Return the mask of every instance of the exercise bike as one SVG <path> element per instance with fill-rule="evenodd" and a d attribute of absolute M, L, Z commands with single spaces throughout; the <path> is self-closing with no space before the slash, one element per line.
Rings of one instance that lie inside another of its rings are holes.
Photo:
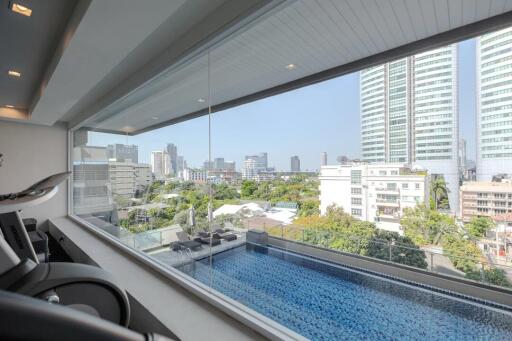
<path fill-rule="evenodd" d="M 0 304 L 0 311 L 8 305 L 11 312 L 25 313 L 29 316 L 36 316 L 45 306 L 50 315 L 61 316 L 64 320 L 56 322 L 76 330 L 84 329 L 84 327 L 76 324 L 81 320 L 87 324 L 91 318 L 74 312 L 79 311 L 125 327 L 130 323 L 130 307 L 127 294 L 109 273 L 98 267 L 75 263 L 40 263 L 20 215 L 21 210 L 40 204 L 52 198 L 58 192 L 58 186 L 70 176 L 70 171 L 51 175 L 20 192 L 0 195 Z M 103 321 L 99 320 L 97 335 L 90 331 L 88 335 L 108 336 L 111 331 L 118 335 L 128 335 L 124 328 L 117 330 L 105 326 Z M 29 299 L 14 299 L 12 295 L 1 291 L 2 290 L 40 299 L 32 306 Z M 72 308 L 73 312 L 69 311 L 58 306 Z M 2 317 L 0 324 L 8 321 Z M 114 335 L 109 335 L 115 340 Z"/>

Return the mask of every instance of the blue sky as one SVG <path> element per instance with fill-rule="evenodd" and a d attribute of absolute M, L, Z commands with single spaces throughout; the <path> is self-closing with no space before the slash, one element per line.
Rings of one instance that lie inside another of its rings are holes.
<path fill-rule="evenodd" d="M 270 165 L 279 170 L 290 170 L 290 156 L 299 155 L 302 170 L 318 170 L 320 163 L 320 154 L 324 151 L 328 153 L 328 161 L 331 165 L 336 162 L 336 156 L 343 155 L 353 158 L 360 157 L 359 74 L 355 73 L 217 113 L 212 115 L 212 158 L 223 157 L 227 160 L 236 161 L 237 168 L 241 167 L 245 155 L 267 152 Z M 95 133 L 91 133 L 89 145 L 105 145 L 109 143 L 135 144 L 139 146 L 139 162 L 149 162 L 150 151 L 161 149 L 169 142 L 178 145 L 178 154 L 184 156 L 190 166 L 199 167 L 203 161 L 208 159 L 208 117 L 203 117 L 132 137 Z M 476 117 L 475 100 L 475 40 L 469 40 L 459 44 L 459 98 L 460 136 L 466 139 L 468 144 L 468 158 L 475 160 L 475 121 Z"/>

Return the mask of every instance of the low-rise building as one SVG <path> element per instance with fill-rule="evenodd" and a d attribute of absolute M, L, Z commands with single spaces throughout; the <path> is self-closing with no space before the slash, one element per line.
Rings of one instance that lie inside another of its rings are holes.
<path fill-rule="evenodd" d="M 202 182 L 206 182 L 207 178 L 207 170 L 201 169 L 197 169 L 185 168 L 183 172 L 183 177 L 184 181 Z"/>
<path fill-rule="evenodd" d="M 334 205 L 341 207 L 348 213 L 355 217 L 366 221 L 375 222 L 378 228 L 396 232 L 400 232 L 400 221 L 405 208 L 414 207 L 418 204 L 428 202 L 429 192 L 429 184 L 427 172 L 414 170 L 403 164 L 381 164 L 349 163 L 349 164 L 321 167 L 320 179 L 320 206 L 321 214 L 325 214 L 329 206 Z"/>
<path fill-rule="evenodd" d="M 128 199 L 134 196 L 135 190 L 135 171 L 134 164 L 130 162 L 125 162 L 109 161 L 108 166 L 109 182 L 111 189 L 112 194 L 114 197 L 119 196 Z"/>
<path fill-rule="evenodd" d="M 287 225 L 292 224 L 297 214 L 298 209 L 296 206 L 288 207 L 278 207 L 276 206 L 272 207 L 269 203 L 265 204 L 250 202 L 252 203 L 247 203 L 238 205 L 230 204 L 224 204 L 213 212 L 213 217 L 217 218 L 223 215 L 238 215 L 243 218 L 244 226 L 249 226 L 262 229 L 266 226 Z M 259 221 L 261 225 L 254 224 L 259 220 L 254 220 L 254 218 L 261 218 Z M 251 221 L 250 225 L 245 224 L 247 220 Z M 267 221 L 268 218 L 271 221 Z"/>
<path fill-rule="evenodd" d="M 242 171 L 242 178 L 245 180 L 253 180 L 256 176 L 258 173 L 257 165 L 257 161 L 253 159 L 247 159 L 244 161 L 244 165 Z"/>
<path fill-rule="evenodd" d="M 152 165 L 139 163 L 134 165 L 135 179 L 135 191 L 145 191 L 151 184 L 153 180 L 152 172 L 151 170 L 151 166 Z"/>
<path fill-rule="evenodd" d="M 491 217 L 512 213 L 512 181 L 504 179 L 500 182 L 481 181 L 465 182 L 460 188 L 460 207 L 461 217 L 463 222 L 469 222 L 474 217 L 486 216 Z"/>
<path fill-rule="evenodd" d="M 233 170 L 223 169 L 225 170 L 214 170 L 208 171 L 209 177 L 211 179 L 215 179 L 214 183 L 215 182 L 222 183 L 228 183 L 235 182 L 241 178 L 241 174 L 240 173 Z"/>

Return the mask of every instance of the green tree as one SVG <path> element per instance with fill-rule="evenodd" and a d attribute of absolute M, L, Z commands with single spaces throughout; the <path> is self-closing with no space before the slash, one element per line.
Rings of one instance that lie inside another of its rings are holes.
<path fill-rule="evenodd" d="M 339 226 L 334 229 L 333 238 L 329 246 L 330 248 L 340 250 L 346 252 L 364 255 L 368 255 L 371 242 L 376 232 L 375 224 L 364 221 L 355 221 L 343 227 Z"/>
<path fill-rule="evenodd" d="M 179 183 L 177 182 L 169 182 L 169 183 L 165 185 L 163 189 L 165 193 L 171 193 L 177 188 Z"/>
<path fill-rule="evenodd" d="M 252 194 L 253 197 L 257 199 L 266 200 L 271 200 L 272 196 L 273 189 L 272 188 L 272 183 L 268 181 L 264 181 L 257 184 L 257 188 Z"/>
<path fill-rule="evenodd" d="M 114 199 L 114 201 L 117 205 L 118 208 L 124 208 L 130 206 L 130 199 L 127 198 L 123 196 L 117 195 L 115 195 L 113 199 Z"/>
<path fill-rule="evenodd" d="M 449 205 L 447 199 L 449 191 L 447 187 L 446 183 L 443 177 L 437 177 L 431 181 L 430 188 L 431 197 L 432 197 L 434 205 L 433 209 L 437 210 L 439 208 L 449 208 Z"/>
<path fill-rule="evenodd" d="M 223 214 L 214 218 L 215 224 L 216 224 L 222 228 L 226 227 L 226 223 L 228 223 L 228 222 L 237 227 L 243 228 L 243 224 L 241 216 L 240 216 L 236 214 Z"/>
<path fill-rule="evenodd" d="M 184 227 L 187 225 L 188 217 L 188 211 L 186 210 L 182 210 L 175 215 L 173 219 L 173 223 L 178 224 L 182 227 Z"/>
<path fill-rule="evenodd" d="M 152 207 L 154 208 L 149 208 L 147 211 L 147 216 L 154 218 L 159 216 L 161 212 L 161 210 L 160 208 Z"/>
<path fill-rule="evenodd" d="M 319 207 L 320 203 L 319 200 L 311 199 L 309 200 L 305 200 L 299 203 L 299 210 L 298 215 L 301 216 L 309 216 L 316 215 L 320 214 L 320 210 Z"/>
<path fill-rule="evenodd" d="M 428 265 L 426 261 L 425 253 L 416 246 L 410 237 L 402 236 L 395 232 L 384 231 L 378 229 L 375 236 L 369 245 L 368 252 L 368 256 L 380 259 L 393 261 L 394 262 L 419 268 L 426 269 Z"/>
<path fill-rule="evenodd" d="M 229 200 L 236 199 L 240 198 L 240 196 L 236 189 L 226 184 L 220 184 L 218 185 L 212 185 L 213 195 L 213 199 L 218 200 Z"/>
<path fill-rule="evenodd" d="M 410 238 L 417 245 L 422 245 L 433 244 L 437 245 L 441 243 L 443 237 L 455 233 L 458 229 L 456 224 L 454 218 L 434 210 L 432 210 L 423 204 L 421 204 L 413 208 L 408 208 L 404 209 L 404 214 L 400 222 L 406 236 Z"/>
<path fill-rule="evenodd" d="M 466 278 L 477 281 L 483 281 L 491 284 L 500 286 L 505 287 L 512 287 L 512 285 L 508 279 L 506 274 L 504 270 L 497 268 L 492 268 L 490 269 L 486 269 L 478 271 L 473 271 L 466 274 Z"/>
<path fill-rule="evenodd" d="M 253 194 L 258 188 L 257 183 L 253 181 L 249 180 L 244 180 L 241 185 L 241 197 L 244 198 L 252 198 Z"/>
<path fill-rule="evenodd" d="M 465 225 L 470 235 L 474 237 L 482 237 L 485 235 L 486 231 L 494 227 L 495 225 L 491 219 L 487 217 L 473 217 L 470 221 L 470 222 Z"/>
<path fill-rule="evenodd" d="M 443 253 L 449 257 L 453 265 L 459 270 L 468 273 L 476 271 L 476 265 L 481 261 L 482 255 L 480 250 L 474 242 L 461 236 L 455 234 L 446 237 L 443 243 Z"/>

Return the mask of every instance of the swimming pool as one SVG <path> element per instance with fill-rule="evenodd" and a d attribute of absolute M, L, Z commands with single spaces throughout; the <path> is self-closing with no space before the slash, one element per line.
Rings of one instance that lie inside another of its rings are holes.
<path fill-rule="evenodd" d="M 313 340 L 512 340 L 512 314 L 507 312 L 390 280 L 344 268 L 339 266 L 270 247 L 261 247 L 250 243 L 212 256 L 213 271 L 209 270 L 209 259 L 202 259 L 193 265 L 180 268 L 185 273 L 298 333 Z"/>

